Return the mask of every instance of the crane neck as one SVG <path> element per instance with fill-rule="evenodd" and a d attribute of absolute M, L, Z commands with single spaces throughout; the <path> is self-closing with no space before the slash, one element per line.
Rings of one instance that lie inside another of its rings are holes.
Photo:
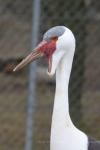
<path fill-rule="evenodd" d="M 78 150 L 82 149 L 87 150 L 88 148 L 88 139 L 86 135 L 81 131 L 75 127 L 70 117 L 69 110 L 68 92 L 68 89 L 70 76 L 72 65 L 74 53 L 75 48 L 73 44 L 73 41 L 69 40 L 69 42 L 72 42 L 68 48 L 69 48 L 66 52 L 66 53 L 61 60 L 56 70 L 56 90 L 55 94 L 54 107 L 53 111 L 51 128 L 50 145 L 50 149 L 53 150 L 62 150 L 60 149 L 66 150 L 71 149 L 69 150 L 74 150 L 75 148 Z"/>
<path fill-rule="evenodd" d="M 63 123 L 65 124 L 69 124 L 67 125 L 72 126 L 73 124 L 70 118 L 69 112 L 69 108 L 68 93 L 68 89 L 70 76 L 72 65 L 74 53 L 70 52 L 69 54 L 64 55 L 64 56 L 61 61 L 56 71 L 56 90 L 55 94 L 54 107 L 53 111 L 52 122 L 54 122 L 58 124 L 59 124 L 60 120 L 62 121 L 62 125 Z"/>

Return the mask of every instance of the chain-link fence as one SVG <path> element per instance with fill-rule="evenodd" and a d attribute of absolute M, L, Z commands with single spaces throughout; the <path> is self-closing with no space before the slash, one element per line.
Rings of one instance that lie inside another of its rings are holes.
<path fill-rule="evenodd" d="M 76 38 L 77 44 L 76 50 L 70 82 L 69 94 L 70 100 L 70 109 L 71 117 L 74 121 L 74 124 L 88 134 L 97 138 L 100 138 L 100 81 L 100 66 L 99 68 L 100 60 L 100 32 L 99 28 L 100 24 L 100 2 L 91 0 L 76 0 L 78 1 L 70 0 L 60 0 L 56 1 L 52 0 L 41 0 L 41 12 L 39 34 L 39 42 L 42 38 L 42 36 L 45 31 L 53 26 L 58 25 L 64 25 L 70 28 L 74 33 Z M 6 1 L 0 0 L 0 80 L 0 136 L 0 150 L 24 150 L 25 148 L 26 129 L 28 94 L 28 80 L 29 82 L 28 73 L 28 68 L 21 70 L 20 72 L 12 73 L 12 69 L 23 57 L 27 55 L 31 46 L 32 23 L 33 1 L 31 0 L 4 0 Z M 52 112 L 53 106 L 53 100 L 55 85 L 55 81 L 48 78 L 45 72 L 46 64 L 46 60 L 40 60 L 37 65 L 37 79 L 36 92 L 37 96 L 36 101 L 34 108 L 35 109 L 34 120 L 34 132 L 33 137 L 34 149 L 38 150 L 42 149 L 46 150 L 49 149 L 49 142 L 51 119 Z"/>

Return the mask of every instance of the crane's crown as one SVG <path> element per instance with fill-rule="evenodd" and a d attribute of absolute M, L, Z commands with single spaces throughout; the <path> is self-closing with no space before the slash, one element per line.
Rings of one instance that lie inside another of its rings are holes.
<path fill-rule="evenodd" d="M 53 27 L 46 32 L 43 37 L 43 40 L 50 41 L 52 38 L 57 37 L 57 38 L 63 35 L 66 30 L 64 26 L 57 26 Z"/>

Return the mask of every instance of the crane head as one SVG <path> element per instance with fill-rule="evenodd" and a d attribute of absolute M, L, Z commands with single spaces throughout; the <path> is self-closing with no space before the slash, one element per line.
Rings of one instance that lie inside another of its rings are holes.
<path fill-rule="evenodd" d="M 64 55 L 66 53 L 66 49 L 67 49 L 71 40 L 68 37 L 68 35 L 71 31 L 67 28 L 63 26 L 58 26 L 54 27 L 50 29 L 44 34 L 42 42 L 40 42 L 36 48 L 24 59 L 15 67 L 13 71 L 16 71 L 21 69 L 29 63 L 33 61 L 38 58 L 45 56 L 47 57 L 48 61 L 48 73 L 49 75 L 53 75 L 54 74 L 59 63 L 61 59 Z M 67 33 L 66 31 L 67 29 Z"/>

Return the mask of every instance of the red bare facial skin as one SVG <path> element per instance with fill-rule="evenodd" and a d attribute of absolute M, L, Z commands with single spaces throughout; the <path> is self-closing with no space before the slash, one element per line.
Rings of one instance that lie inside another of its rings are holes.
<path fill-rule="evenodd" d="M 39 44 L 37 50 L 38 48 L 38 51 L 43 53 L 48 57 L 52 55 L 56 49 L 56 40 L 52 39 L 48 42 L 47 41 L 43 41 Z"/>
<path fill-rule="evenodd" d="M 33 51 L 24 59 L 15 67 L 13 71 L 20 70 L 21 69 L 29 63 L 40 57 L 44 56 L 45 55 L 48 59 L 48 72 L 51 72 L 52 64 L 52 55 L 56 49 L 56 42 L 58 38 L 55 37 L 53 38 L 49 41 L 43 41 L 33 50 L 35 51 Z"/>
<path fill-rule="evenodd" d="M 51 39 L 48 43 L 47 41 L 42 47 L 41 45 L 39 49 L 38 50 L 43 53 L 45 53 L 43 54 L 47 57 L 48 61 L 48 72 L 50 73 L 51 72 L 52 64 L 52 55 L 56 49 L 56 43 L 57 39 L 56 38 L 54 39 L 55 38 Z"/>

